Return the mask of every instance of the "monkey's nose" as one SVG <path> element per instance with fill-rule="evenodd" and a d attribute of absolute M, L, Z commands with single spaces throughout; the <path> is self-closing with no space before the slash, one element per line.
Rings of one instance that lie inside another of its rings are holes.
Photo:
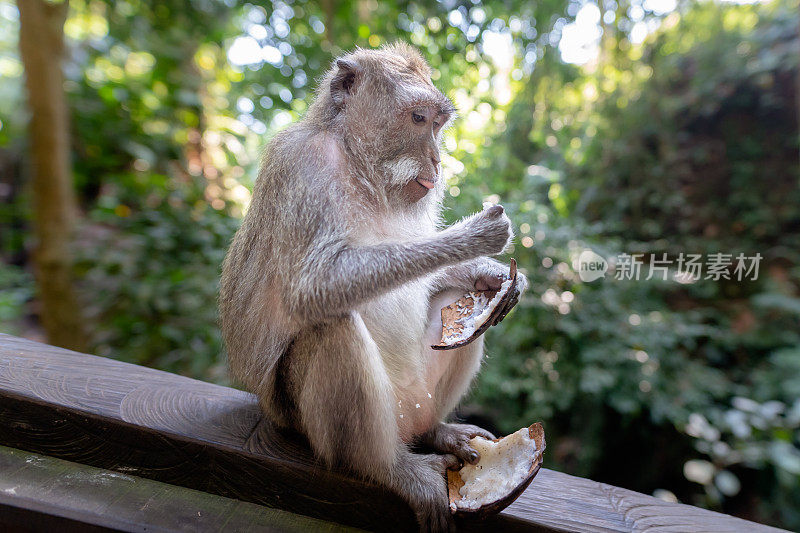
<path fill-rule="evenodd" d="M 438 165 L 440 162 L 440 158 L 437 156 L 433 156 L 432 158 L 431 156 L 431 161 L 434 167 L 438 166 Z"/>

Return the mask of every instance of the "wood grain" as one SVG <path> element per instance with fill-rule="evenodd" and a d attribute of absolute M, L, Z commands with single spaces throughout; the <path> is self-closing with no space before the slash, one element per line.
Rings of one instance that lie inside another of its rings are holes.
<path fill-rule="evenodd" d="M 341 473 L 326 470 L 313 458 L 301 437 L 280 432 L 261 418 L 253 396 L 243 392 L 113 360 L 73 352 L 0 334 L 0 444 L 285 510 L 351 526 L 380 531 L 409 531 L 415 528 L 411 510 L 394 494 Z M 523 495 L 500 515 L 484 522 L 461 522 L 461 531 L 705 531 L 778 531 L 755 523 L 688 506 L 668 503 L 639 493 L 543 469 Z"/>
<path fill-rule="evenodd" d="M 328 531 L 332 532 L 357 531 L 328 522 L 177 486 L 6 447 L 0 446 L 0 530 L 7 531 L 42 531 L 55 528 L 59 531 L 105 531 L 112 530 L 150 532 L 175 532 L 179 531 L 210 532 L 264 531 L 287 532 Z"/>

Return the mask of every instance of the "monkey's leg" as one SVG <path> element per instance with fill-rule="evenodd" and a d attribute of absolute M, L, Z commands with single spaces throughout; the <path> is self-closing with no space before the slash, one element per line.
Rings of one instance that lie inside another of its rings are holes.
<path fill-rule="evenodd" d="M 386 486 L 406 499 L 414 511 L 423 531 L 448 531 L 452 524 L 446 489 L 445 469 L 457 466 L 458 460 L 452 455 L 423 455 L 411 453 L 400 438 L 396 418 L 393 388 L 376 345 L 358 313 L 353 313 L 347 317 L 318 326 L 300 335 L 295 341 L 292 354 L 300 359 L 302 389 L 297 392 L 297 407 L 300 424 L 315 453 L 329 465 L 343 465 L 363 476 Z"/>
<path fill-rule="evenodd" d="M 435 397 L 437 421 L 445 419 L 460 401 L 480 367 L 483 354 L 483 337 L 480 337 L 468 345 L 451 351 L 450 364 L 436 387 Z M 491 439 L 495 438 L 491 433 L 474 425 L 456 424 L 438 422 L 418 438 L 418 442 L 427 446 L 439 453 L 453 454 L 463 461 L 471 463 L 477 462 L 481 456 L 469 444 L 470 439 L 478 435 Z M 430 335 L 440 335 L 441 321 L 435 321 L 435 313 L 431 313 Z M 433 301 L 432 310 L 442 307 L 436 297 Z M 430 357 L 441 356 L 441 352 L 432 351 Z M 450 296 L 445 294 L 442 298 L 446 299 Z"/>

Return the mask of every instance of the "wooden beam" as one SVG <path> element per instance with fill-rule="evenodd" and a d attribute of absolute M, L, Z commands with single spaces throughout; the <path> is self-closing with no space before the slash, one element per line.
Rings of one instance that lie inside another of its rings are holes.
<path fill-rule="evenodd" d="M 378 487 L 323 468 L 308 451 L 302 437 L 280 433 L 262 419 L 252 394 L 118 361 L 87 355 L 0 334 L 0 444 L 294 512 L 343 524 L 380 531 L 414 530 L 413 514 L 398 496 Z M 515 503 L 497 517 L 484 522 L 459 524 L 467 531 L 699 531 L 719 532 L 779 530 L 686 505 L 669 503 L 628 490 L 542 469 L 526 492 Z"/>
<path fill-rule="evenodd" d="M 41 531 L 53 529 L 60 531 L 137 531 L 142 532 L 217 531 L 356 531 L 336 524 L 186 488 L 6 447 L 0 445 L 0 531 Z"/>

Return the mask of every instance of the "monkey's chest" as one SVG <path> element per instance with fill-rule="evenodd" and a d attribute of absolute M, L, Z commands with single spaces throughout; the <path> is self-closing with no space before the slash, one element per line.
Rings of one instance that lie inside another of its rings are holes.
<path fill-rule="evenodd" d="M 365 324 L 377 346 L 392 381 L 401 373 L 421 363 L 421 347 L 427 324 L 429 289 L 424 279 L 416 282 L 407 284 L 367 303 L 360 311 Z"/>
<path fill-rule="evenodd" d="M 394 389 L 395 403 L 394 407 L 401 436 L 407 441 L 430 428 L 436 421 L 436 388 L 446 369 L 449 354 L 435 353 L 429 346 L 436 342 L 431 340 L 432 328 L 441 333 L 441 322 L 436 326 L 430 318 L 438 312 L 431 309 L 430 288 L 423 280 L 391 292 L 372 302 L 362 310 L 362 317 L 377 346 Z"/>

